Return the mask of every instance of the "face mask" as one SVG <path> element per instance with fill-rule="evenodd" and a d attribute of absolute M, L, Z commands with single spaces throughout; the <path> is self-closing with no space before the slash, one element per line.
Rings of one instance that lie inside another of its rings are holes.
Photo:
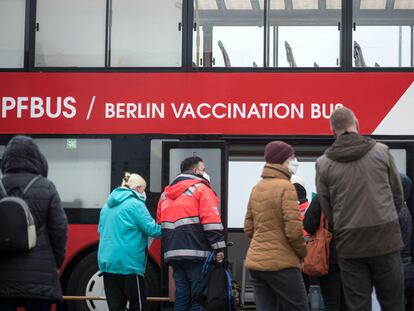
<path fill-rule="evenodd" d="M 289 162 L 288 165 L 288 169 L 290 173 L 295 174 L 296 174 L 299 164 L 296 158 L 295 158 Z"/>
<path fill-rule="evenodd" d="M 205 172 L 204 171 L 203 176 L 208 182 L 210 182 L 210 176 Z"/>
<path fill-rule="evenodd" d="M 139 197 L 144 200 L 145 202 L 147 198 L 146 193 L 145 191 L 141 192 L 137 190 L 139 189 L 135 189 L 137 193 L 141 196 Z"/>

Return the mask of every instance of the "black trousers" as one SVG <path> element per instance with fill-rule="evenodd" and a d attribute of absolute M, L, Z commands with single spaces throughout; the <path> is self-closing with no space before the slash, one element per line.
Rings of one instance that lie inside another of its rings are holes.
<path fill-rule="evenodd" d="M 393 253 L 381 256 L 355 259 L 349 259 L 339 258 L 339 263 L 341 271 L 341 277 L 346 301 L 349 311 L 371 311 L 372 306 L 371 295 L 374 285 L 378 300 L 381 306 L 381 311 L 404 311 L 404 285 L 403 268 L 399 251 Z"/>
<path fill-rule="evenodd" d="M 340 271 L 338 264 L 329 264 L 329 273 L 326 275 L 318 278 L 322 294 L 324 301 L 325 311 L 347 311 L 342 285 Z"/>
<path fill-rule="evenodd" d="M 300 270 L 291 268 L 278 271 L 261 271 L 249 270 L 252 278 L 252 282 L 254 286 L 254 292 L 256 303 L 256 310 L 261 311 L 281 311 L 309 311 L 308 302 L 304 283 Z"/>
<path fill-rule="evenodd" d="M 141 311 L 146 310 L 146 298 L 144 282 L 144 278 L 135 274 L 127 275 L 104 273 L 104 285 L 109 311 L 125 311 L 127 303 L 129 301 L 129 311 Z"/>

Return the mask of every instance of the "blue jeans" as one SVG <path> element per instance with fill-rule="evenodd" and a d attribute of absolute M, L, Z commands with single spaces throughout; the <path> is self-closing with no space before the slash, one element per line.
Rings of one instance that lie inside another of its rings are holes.
<path fill-rule="evenodd" d="M 175 296 L 174 311 L 200 311 L 201 307 L 197 304 L 192 302 L 192 294 L 199 280 L 204 262 L 187 261 L 182 260 L 184 261 L 172 263 L 173 271 L 173 275 L 175 283 Z"/>

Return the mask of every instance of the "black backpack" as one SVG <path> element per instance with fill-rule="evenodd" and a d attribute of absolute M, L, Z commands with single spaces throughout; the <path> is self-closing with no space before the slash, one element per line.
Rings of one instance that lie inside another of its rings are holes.
<path fill-rule="evenodd" d="M 193 294 L 193 300 L 208 311 L 233 311 L 238 309 L 236 301 L 239 297 L 235 297 L 234 284 L 231 276 L 224 263 L 218 263 L 213 261 L 214 254 L 213 251 L 205 261 L 200 280 Z"/>
<path fill-rule="evenodd" d="M 1 194 L 3 197 L 0 201 L 0 252 L 25 251 L 32 249 L 36 246 L 37 235 L 34 220 L 29 208 L 28 203 L 24 200 L 24 196 L 28 190 L 42 175 L 38 175 L 31 180 L 23 190 L 21 197 L 8 195 L 1 179 L 0 180 L 0 186 Z"/>

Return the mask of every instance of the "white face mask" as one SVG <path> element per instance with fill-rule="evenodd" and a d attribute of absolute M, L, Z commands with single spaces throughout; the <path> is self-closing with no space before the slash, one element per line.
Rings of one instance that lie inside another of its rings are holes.
<path fill-rule="evenodd" d="M 141 193 L 140 193 L 143 197 L 145 202 L 147 198 L 146 192 L 145 191 Z"/>
<path fill-rule="evenodd" d="M 289 161 L 288 165 L 288 169 L 290 173 L 295 174 L 296 174 L 299 164 L 299 163 L 295 157 L 293 160 Z"/>
<path fill-rule="evenodd" d="M 208 182 L 210 182 L 210 176 L 205 172 L 204 171 L 203 176 Z"/>

